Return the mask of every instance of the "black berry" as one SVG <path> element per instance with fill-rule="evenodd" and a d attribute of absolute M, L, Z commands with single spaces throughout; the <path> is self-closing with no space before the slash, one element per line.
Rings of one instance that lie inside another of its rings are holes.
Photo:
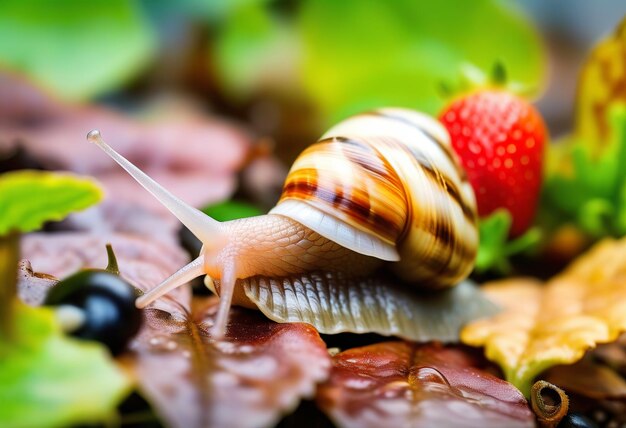
<path fill-rule="evenodd" d="M 70 333 L 75 337 L 102 342 L 107 346 L 113 354 L 117 354 L 124 350 L 128 342 L 139 330 L 142 318 L 141 311 L 135 307 L 136 292 L 133 287 L 116 274 L 102 270 L 83 270 L 57 283 L 48 293 L 45 304 L 50 305 L 69 305 L 77 307 L 84 312 L 84 322 L 75 330 Z"/>
<path fill-rule="evenodd" d="M 562 419 L 557 428 L 598 428 L 598 425 L 592 420 L 584 415 L 572 412 L 568 414 Z"/>

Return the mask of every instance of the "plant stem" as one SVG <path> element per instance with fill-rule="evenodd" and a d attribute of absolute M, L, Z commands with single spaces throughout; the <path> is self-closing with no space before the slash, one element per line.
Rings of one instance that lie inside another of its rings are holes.
<path fill-rule="evenodd" d="M 106 246 L 107 255 L 108 259 L 108 263 L 105 269 L 107 271 L 116 275 L 120 275 L 120 273 L 117 260 L 111 244 L 109 242 Z"/>
<path fill-rule="evenodd" d="M 17 292 L 17 269 L 19 258 L 19 233 L 15 232 L 11 232 L 7 235 L 0 236 L 0 340 L 9 340 L 12 334 L 12 324 L 14 303 Z"/>

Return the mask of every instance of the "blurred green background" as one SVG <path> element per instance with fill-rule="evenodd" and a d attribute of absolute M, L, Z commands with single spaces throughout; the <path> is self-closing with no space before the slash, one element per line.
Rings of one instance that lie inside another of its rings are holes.
<path fill-rule="evenodd" d="M 6 0 L 0 1 L 0 67 L 21 72 L 66 100 L 94 100 L 128 107 L 161 92 L 177 92 L 199 100 L 215 112 L 240 118 L 261 135 L 276 137 L 287 160 L 331 123 L 350 114 L 381 105 L 407 106 L 435 114 L 445 101 L 438 91 L 442 83 L 456 84 L 468 63 L 487 72 L 497 60 L 506 66 L 510 79 L 525 85 L 534 97 L 548 91 L 548 96 L 539 105 L 555 132 L 568 126 L 577 71 L 591 43 L 614 26 L 626 11 L 626 3 L 618 1 L 586 2 L 582 0 L 536 1 L 453 0 L 437 1 L 316 0 L 150 1 L 100 0 L 95 1 L 65 0 L 61 2 Z"/>

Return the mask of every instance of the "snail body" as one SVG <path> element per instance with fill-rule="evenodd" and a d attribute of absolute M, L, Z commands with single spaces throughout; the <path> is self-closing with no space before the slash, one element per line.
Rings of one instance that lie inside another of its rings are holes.
<path fill-rule="evenodd" d="M 312 272 L 339 272 L 343 281 L 370 275 L 386 262 L 404 283 L 419 288 L 443 288 L 455 285 L 471 272 L 477 249 L 476 207 L 472 190 L 453 154 L 446 130 L 429 116 L 405 109 L 382 109 L 349 118 L 332 128 L 316 143 L 306 149 L 295 161 L 288 175 L 280 201 L 267 215 L 220 223 L 176 198 L 104 143 L 96 130 L 87 135 L 177 216 L 204 244 L 200 256 L 137 300 L 137 306 L 144 307 L 176 287 L 204 274 L 219 281 L 220 305 L 213 332 L 214 338 L 223 336 L 231 302 L 253 307 L 236 285 L 237 280 L 256 277 L 278 278 L 305 275 Z"/>

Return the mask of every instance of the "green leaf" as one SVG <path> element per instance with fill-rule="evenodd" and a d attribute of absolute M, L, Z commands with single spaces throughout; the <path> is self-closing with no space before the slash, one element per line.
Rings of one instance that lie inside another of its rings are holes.
<path fill-rule="evenodd" d="M 544 75 L 544 48 L 537 33 L 530 23 L 508 3 L 488 0 L 468 1 L 458 0 L 419 2 L 408 0 L 390 2 L 317 0 L 303 2 L 299 21 L 304 51 L 303 73 L 305 86 L 313 100 L 334 120 L 366 109 L 388 105 L 416 108 L 431 113 L 436 113 L 445 103 L 437 94 L 438 82 L 457 80 L 463 64 L 470 63 L 488 73 L 497 61 L 503 64 L 509 75 L 509 79 L 530 86 L 539 87 Z"/>
<path fill-rule="evenodd" d="M 571 137 L 559 146 L 550 146 L 550 155 L 553 159 L 549 162 L 543 191 L 541 209 L 543 218 L 552 218 L 552 223 L 557 224 L 571 222 L 587 234 L 595 238 L 607 236 L 622 236 L 626 230 L 626 105 L 615 104 L 610 107 L 606 123 L 610 124 L 611 138 L 609 142 L 604 142 L 602 151 L 597 151 L 597 144 L 588 140 L 590 137 Z"/>
<path fill-rule="evenodd" d="M 480 244 L 475 267 L 478 272 L 483 272 L 493 268 L 505 272 L 509 270 L 510 266 L 507 260 L 503 258 L 503 249 L 506 243 L 512 220 L 510 213 L 506 210 L 498 210 L 488 217 L 480 220 L 479 227 Z"/>
<path fill-rule="evenodd" d="M 531 228 L 524 234 L 509 242 L 509 233 L 512 222 L 511 214 L 505 209 L 500 209 L 495 211 L 487 217 L 480 219 L 479 226 L 480 243 L 475 266 L 476 272 L 482 273 L 488 271 L 495 271 L 501 273 L 509 273 L 511 269 L 509 259 L 511 256 L 530 251 L 535 248 L 541 239 L 541 231 L 537 228 Z"/>
<path fill-rule="evenodd" d="M 2 0 L 0 4 L 0 65 L 23 72 L 66 98 L 75 99 L 88 98 L 119 86 L 144 68 L 153 56 L 155 45 L 154 37 L 136 2 L 121 0 L 97 0 L 89 1 L 73 0 L 55 1 L 39 0 L 26 2 L 19 0 Z"/>
<path fill-rule="evenodd" d="M 258 4 L 266 4 L 273 0 L 240 0 L 218 1 L 196 0 L 180 0 L 175 2 L 161 1 L 155 2 L 153 1 L 149 2 L 151 15 L 156 14 L 161 18 L 165 18 L 174 13 L 180 14 L 197 19 L 200 17 L 207 20 L 210 26 L 220 26 L 225 20 L 229 19 L 241 9 Z"/>
<path fill-rule="evenodd" d="M 21 171 L 6 173 L 0 176 L 0 236 L 12 230 L 27 232 L 40 228 L 44 222 L 54 220 L 61 220 L 71 212 L 84 209 L 98 202 L 102 197 L 102 192 L 97 184 L 92 179 L 80 178 L 71 174 L 65 174 L 25 170 Z"/>
<path fill-rule="evenodd" d="M 608 200 L 600 198 L 593 198 L 586 201 L 579 207 L 577 221 L 580 226 L 588 233 L 595 237 L 611 236 L 612 232 L 612 223 L 615 213 L 614 205 Z"/>
<path fill-rule="evenodd" d="M 215 47 L 215 59 L 222 85 L 234 98 L 242 98 L 256 91 L 271 87 L 275 91 L 288 90 L 294 78 L 299 47 L 293 24 L 284 19 L 269 12 L 263 2 L 241 1 L 239 7 L 231 3 L 230 17 L 217 37 Z"/>
<path fill-rule="evenodd" d="M 16 340 L 0 342 L 0 403 L 0 424 L 4 427 L 52 427 L 101 422 L 115 416 L 115 408 L 130 389 L 129 381 L 116 367 L 100 344 L 73 340 L 63 336 L 55 322 L 53 311 L 43 308 L 31 308 L 16 301 L 15 313 Z"/>
<path fill-rule="evenodd" d="M 232 201 L 227 201 L 205 207 L 202 211 L 213 218 L 219 221 L 227 221 L 237 219 L 261 215 L 264 213 L 258 208 L 251 204 L 243 202 L 231 200 Z"/>
<path fill-rule="evenodd" d="M 623 184 L 626 180 L 626 105 L 620 102 L 612 105 L 609 111 L 609 119 L 613 133 L 613 142 L 610 147 L 609 151 L 612 152 L 614 161 L 615 161 L 613 187 L 613 199 L 619 199 Z"/>
<path fill-rule="evenodd" d="M 615 226 L 619 236 L 623 236 L 626 232 L 626 179 L 622 184 L 621 190 L 618 196 L 617 212 L 615 218 Z"/>
<path fill-rule="evenodd" d="M 528 20 L 508 3 L 493 0 L 418 2 L 411 0 L 400 0 L 389 2 L 370 0 L 304 0 L 290 13 L 282 13 L 260 1 L 233 8 L 230 18 L 223 24 L 216 40 L 217 61 L 220 77 L 237 96 L 252 95 L 271 86 L 273 90 L 296 87 L 308 97 L 327 119 L 333 121 L 366 109 L 389 105 L 411 107 L 435 114 L 445 102 L 438 94 L 440 81 L 457 81 L 464 65 L 471 63 L 487 73 L 498 61 L 506 68 L 509 79 L 530 87 L 540 88 L 544 77 L 544 49 L 538 34 Z"/>

